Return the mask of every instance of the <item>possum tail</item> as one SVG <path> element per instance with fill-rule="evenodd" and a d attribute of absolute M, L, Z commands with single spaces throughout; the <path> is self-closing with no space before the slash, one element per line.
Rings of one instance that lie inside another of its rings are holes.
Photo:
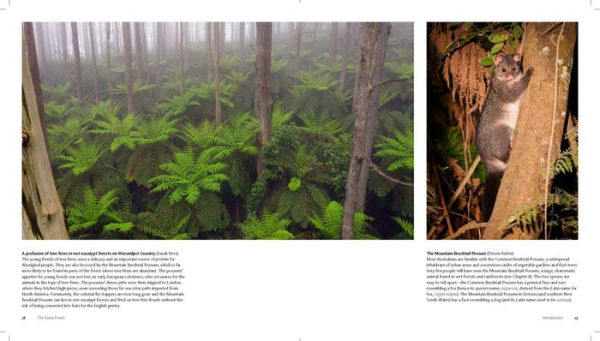
<path fill-rule="evenodd" d="M 496 198 L 504 171 L 502 170 L 489 170 L 486 178 L 486 182 L 484 185 L 484 190 L 482 198 L 482 219 L 487 222 L 490 218 L 495 204 Z"/>

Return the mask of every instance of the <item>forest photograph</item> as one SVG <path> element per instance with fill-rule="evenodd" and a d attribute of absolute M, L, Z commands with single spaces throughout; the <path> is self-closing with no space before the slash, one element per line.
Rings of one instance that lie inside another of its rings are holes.
<path fill-rule="evenodd" d="M 359 239 L 413 239 L 414 102 L 413 97 L 413 23 L 276 22 L 26 22 L 22 24 L 22 114 L 22 239 L 172 239 L 266 239 L 270 240 Z"/>
<path fill-rule="evenodd" d="M 462 23 L 427 23 L 427 239 L 514 240 L 563 240 L 578 239 L 578 129 L 577 22 L 500 23 L 466 22 Z"/>

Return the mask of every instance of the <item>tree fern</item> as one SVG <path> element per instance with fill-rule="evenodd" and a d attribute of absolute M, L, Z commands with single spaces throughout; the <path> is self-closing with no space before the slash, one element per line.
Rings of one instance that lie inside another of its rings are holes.
<path fill-rule="evenodd" d="M 281 218 L 278 213 L 272 213 L 266 210 L 259 218 L 254 215 L 250 215 L 245 222 L 239 223 L 236 225 L 240 228 L 245 239 L 273 239 L 284 240 L 293 239 L 293 235 L 285 229 L 291 224 L 290 220 Z"/>
<path fill-rule="evenodd" d="M 202 152 L 196 157 L 190 148 L 184 152 L 175 153 L 175 161 L 160 165 L 160 169 L 165 173 L 148 180 L 148 183 L 157 183 L 152 192 L 170 191 L 169 199 L 171 203 L 175 203 L 185 199 L 188 203 L 193 204 L 199 200 L 203 192 L 219 192 L 221 189 L 221 183 L 229 179 L 222 171 L 226 169 L 227 165 L 215 159 L 213 155 L 207 151 Z"/>
<path fill-rule="evenodd" d="M 315 215 L 310 218 L 311 224 L 317 228 L 323 235 L 326 239 L 339 239 L 341 236 L 341 232 L 343 216 L 343 205 L 335 201 L 331 201 L 323 210 L 322 214 L 319 216 Z M 365 232 L 365 228 L 368 227 L 368 222 L 374 220 L 361 212 L 356 212 L 354 218 L 354 223 L 353 227 L 354 231 L 354 239 L 377 239 Z"/>
<path fill-rule="evenodd" d="M 414 238 L 414 226 L 411 222 L 400 217 L 393 217 L 393 220 L 399 224 L 406 234 L 407 234 L 412 238 Z"/>
<path fill-rule="evenodd" d="M 67 217 L 67 221 L 69 225 L 69 233 L 74 234 L 97 225 L 103 217 L 114 221 L 104 225 L 103 229 L 107 231 L 113 231 L 128 232 L 134 225 L 130 222 L 123 222 L 117 213 L 110 209 L 117 200 L 116 190 L 110 191 L 98 198 L 92 189 L 89 187 L 84 190 L 83 200 L 72 201 L 68 203 L 65 210 Z"/>
<path fill-rule="evenodd" d="M 110 145 L 110 150 L 115 151 L 124 145 L 131 149 L 135 147 L 136 139 L 134 135 L 134 130 L 141 120 L 134 114 L 128 114 L 123 119 L 119 119 L 114 112 L 106 112 L 103 114 L 104 120 L 95 121 L 97 128 L 89 131 L 99 135 L 106 135 L 113 138 Z"/>
<path fill-rule="evenodd" d="M 414 167 L 414 135 L 412 130 L 403 133 L 396 130 L 394 138 L 382 137 L 382 141 L 375 146 L 377 151 L 374 155 L 391 161 L 386 170 L 393 171 L 400 169 L 408 169 L 412 170 Z"/>
<path fill-rule="evenodd" d="M 187 111 L 191 107 L 200 106 L 200 103 L 193 99 L 196 97 L 196 92 L 188 90 L 183 96 L 174 96 L 170 97 L 164 102 L 157 105 L 156 107 L 158 111 L 163 113 L 169 117 L 178 115 Z"/>
<path fill-rule="evenodd" d="M 65 168 L 70 170 L 75 175 L 79 175 L 88 171 L 96 164 L 105 151 L 104 146 L 93 141 L 84 141 L 74 148 L 68 147 L 65 154 L 58 155 L 57 159 L 65 161 L 59 168 Z"/>

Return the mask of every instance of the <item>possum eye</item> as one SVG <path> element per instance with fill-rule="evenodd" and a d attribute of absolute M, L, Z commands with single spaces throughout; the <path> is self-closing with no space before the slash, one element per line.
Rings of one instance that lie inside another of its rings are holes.
<path fill-rule="evenodd" d="M 517 70 L 516 69 L 514 66 L 512 69 L 513 72 Z"/>
<path fill-rule="evenodd" d="M 502 68 L 502 72 L 506 72 L 506 69 L 504 68 Z"/>

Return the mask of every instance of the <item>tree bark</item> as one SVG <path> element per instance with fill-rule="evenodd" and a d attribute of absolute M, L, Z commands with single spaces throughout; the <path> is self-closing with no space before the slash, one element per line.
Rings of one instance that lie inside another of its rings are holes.
<path fill-rule="evenodd" d="M 256 23 L 256 74 L 255 109 L 256 115 L 259 119 L 260 123 L 259 134 L 259 145 L 261 149 L 267 142 L 270 138 L 271 134 L 272 110 L 270 89 L 271 77 L 270 73 L 271 63 L 272 23 Z M 265 169 L 264 157 L 259 153 L 257 164 L 257 172 L 259 177 L 261 177 Z"/>
<path fill-rule="evenodd" d="M 72 39 L 73 49 L 75 62 L 76 80 L 77 96 L 80 103 L 83 103 L 82 84 L 82 75 L 80 54 L 79 45 L 78 34 L 77 23 L 71 21 Z"/>
<path fill-rule="evenodd" d="M 301 69 L 301 51 L 302 31 L 303 22 L 297 22 L 296 25 L 295 43 L 296 47 L 296 64 L 297 71 L 298 73 Z"/>
<path fill-rule="evenodd" d="M 108 81 L 108 89 L 110 102 L 112 103 L 112 82 L 113 84 L 112 77 L 111 65 L 110 54 L 110 23 L 106 23 L 106 57 L 107 61 Z"/>
<path fill-rule="evenodd" d="M 160 86 L 161 70 L 162 52 L 161 54 L 162 38 L 163 24 L 159 22 L 157 22 L 156 27 L 156 83 L 157 95 L 157 99 L 160 98 Z"/>
<path fill-rule="evenodd" d="M 374 68 L 370 87 L 383 82 L 383 72 L 388 40 L 391 30 L 391 23 L 381 23 L 379 34 L 377 40 L 375 68 Z M 364 141 L 364 156 L 370 158 L 375 137 L 377 122 L 377 114 L 379 95 L 381 87 L 375 87 L 370 94 L 366 130 Z M 369 174 L 369 163 L 364 159 L 361 163 L 359 181 L 358 179 L 355 211 L 364 211 L 365 205 L 368 178 Z"/>
<path fill-rule="evenodd" d="M 329 64 L 332 65 L 335 63 L 337 54 L 338 46 L 338 24 L 339 23 L 336 22 L 332 23 L 331 32 L 330 51 L 329 60 Z"/>
<path fill-rule="evenodd" d="M 346 190 L 344 208 L 342 227 L 342 239 L 352 239 L 355 210 L 355 205 L 361 166 L 364 156 L 364 145 L 369 107 L 369 103 L 371 72 L 374 60 L 374 55 L 375 45 L 380 29 L 379 24 L 375 23 L 361 23 L 359 28 L 360 42 L 360 52 L 357 64 L 355 89 L 353 97 L 353 112 L 355 116 L 353 139 L 353 148 L 350 161 Z"/>
<path fill-rule="evenodd" d="M 185 52 L 184 43 L 184 25 L 181 21 L 179 24 L 180 25 L 179 34 L 180 32 L 179 39 L 179 43 L 180 65 L 180 95 L 183 96 L 185 91 L 184 86 L 185 74 L 185 58 L 184 56 Z"/>
<path fill-rule="evenodd" d="M 93 23 L 88 23 L 89 27 L 89 33 L 90 47 L 92 59 L 94 78 L 94 87 L 95 103 L 97 104 L 99 101 L 99 95 L 98 74 L 96 58 L 96 41 L 94 32 Z"/>
<path fill-rule="evenodd" d="M 45 44 L 44 29 L 41 23 L 36 23 L 36 32 L 35 36 L 38 38 L 34 40 L 38 43 L 37 44 L 36 50 L 39 50 L 38 71 L 41 77 L 41 70 L 47 70 L 47 62 L 46 49 L 44 48 Z"/>
<path fill-rule="evenodd" d="M 142 40 L 141 23 L 139 22 L 134 23 L 136 54 L 136 58 L 138 66 L 138 80 L 143 80 L 145 73 L 145 67 L 143 53 L 143 45 Z"/>
<path fill-rule="evenodd" d="M 207 51 L 208 73 L 208 77 L 207 81 L 208 83 L 212 82 L 213 78 L 214 58 L 213 60 L 212 38 L 212 24 L 210 23 L 206 23 L 206 31 L 207 47 Z"/>
<path fill-rule="evenodd" d="M 33 79 L 29 67 L 30 62 L 28 59 L 29 55 L 25 48 L 26 40 L 25 36 L 22 51 L 22 127 L 23 131 L 22 148 L 22 238 L 27 239 L 69 239 L 64 220 L 63 209 L 55 187 L 47 149 L 42 130 L 42 119 L 39 114 L 40 112 Z"/>
<path fill-rule="evenodd" d="M 220 86 L 221 78 L 220 65 L 221 43 L 222 42 L 221 37 L 225 33 L 221 31 L 222 27 L 220 23 L 215 23 L 214 32 L 214 40 L 216 44 L 215 48 L 215 52 L 216 58 L 214 67 L 215 71 L 215 120 L 217 125 L 221 124 L 222 120 L 222 111 L 220 98 L 221 96 L 221 90 Z"/>
<path fill-rule="evenodd" d="M 66 80 L 68 77 L 68 57 L 67 38 L 66 27 L 66 23 L 62 22 L 60 25 L 61 44 L 61 48 L 63 63 L 65 78 Z"/>
<path fill-rule="evenodd" d="M 552 179 L 547 169 L 548 165 L 552 166 L 560 150 L 566 116 L 568 95 L 577 30 L 577 23 L 563 23 L 552 29 L 553 23 L 532 23 L 526 25 L 522 43 L 523 50 L 524 70 L 531 66 L 535 66 L 535 71 L 521 104 L 519 117 L 515 131 L 509 160 L 499 190 L 492 215 L 483 236 L 484 239 L 538 239 L 545 234 L 544 228 L 523 230 L 515 227 L 510 228 L 506 227 L 510 217 L 529 207 L 544 207 Z"/>
<path fill-rule="evenodd" d="M 350 42 L 351 23 L 349 21 L 346 25 L 344 40 L 344 45 L 343 49 L 344 49 L 342 62 L 340 74 L 340 82 L 338 88 L 337 94 L 342 95 L 344 90 L 345 84 L 347 65 L 348 61 L 348 57 Z"/>
<path fill-rule="evenodd" d="M 134 112 L 133 97 L 133 82 L 132 67 L 131 34 L 130 23 L 124 22 L 122 25 L 123 47 L 125 56 L 125 79 L 126 83 L 127 105 L 127 112 L 130 113 Z"/>
<path fill-rule="evenodd" d="M 240 22 L 239 25 L 239 44 L 238 48 L 239 64 L 239 72 L 244 74 L 245 70 L 245 61 L 246 57 L 245 44 L 245 22 Z"/>
<path fill-rule="evenodd" d="M 42 135 L 47 146 L 47 128 L 43 103 L 43 95 L 41 85 L 41 78 L 39 73 L 39 69 L 37 57 L 36 43 L 34 33 L 33 25 L 30 21 L 23 24 L 24 41 L 28 58 L 27 59 L 29 66 L 36 101 L 42 129 Z"/>

